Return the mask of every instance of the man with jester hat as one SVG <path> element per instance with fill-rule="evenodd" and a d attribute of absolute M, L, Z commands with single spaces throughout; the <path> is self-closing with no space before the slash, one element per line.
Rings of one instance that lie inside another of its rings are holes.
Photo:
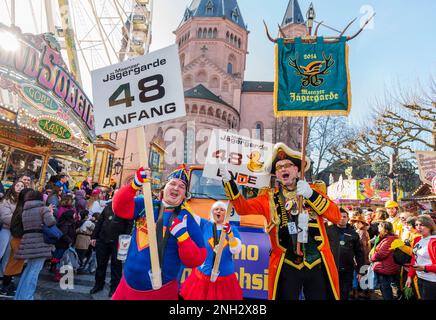
<path fill-rule="evenodd" d="M 269 262 L 268 299 L 273 300 L 298 300 L 302 291 L 306 300 L 340 299 L 338 274 L 327 236 L 324 218 L 335 224 L 340 222 L 341 216 L 338 208 L 325 194 L 325 184 L 323 189 L 318 185 L 310 185 L 304 180 L 297 181 L 301 167 L 302 153 L 293 150 L 282 143 L 278 143 L 274 146 L 272 157 L 266 165 L 266 170 L 275 176 L 278 183 L 275 188 L 262 189 L 256 198 L 247 200 L 240 194 L 236 184 L 224 164 L 220 166 L 225 191 L 239 215 L 246 215 L 255 214 L 264 216 L 267 224 L 266 230 L 269 234 L 272 249 Z M 298 210 L 298 198 L 301 194 L 304 198 L 302 214 Z M 310 159 L 306 157 L 304 171 L 308 170 L 310 166 Z"/>
<path fill-rule="evenodd" d="M 150 171 L 140 168 L 131 184 L 123 187 L 116 193 L 113 199 L 113 210 L 116 215 L 124 219 L 134 219 L 134 225 L 131 241 L 124 267 L 123 277 L 112 298 L 114 300 L 178 300 L 178 274 L 182 264 L 188 267 L 197 267 L 203 263 L 207 254 L 200 225 L 200 217 L 196 216 L 185 203 L 189 179 L 184 165 L 169 175 L 160 200 L 153 201 L 154 217 L 156 224 L 156 231 L 162 280 L 162 288 L 153 291 L 150 275 L 151 265 L 144 200 L 142 195 L 136 196 L 137 192 L 145 181 L 150 175 Z"/>

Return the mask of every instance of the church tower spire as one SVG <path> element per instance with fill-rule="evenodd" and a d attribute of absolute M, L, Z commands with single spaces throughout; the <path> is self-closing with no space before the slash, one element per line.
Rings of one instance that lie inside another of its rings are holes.
<path fill-rule="evenodd" d="M 305 22 L 299 5 L 298 0 L 290 0 L 287 7 L 281 26 L 283 27 L 289 24 L 304 24 Z"/>
<path fill-rule="evenodd" d="M 193 0 L 190 5 L 186 10 L 181 24 L 182 24 L 194 17 L 217 17 L 224 18 L 236 24 L 242 28 L 246 30 L 246 26 L 243 19 L 238 5 L 237 0 Z"/>
<path fill-rule="evenodd" d="M 286 36 L 290 38 L 303 36 L 307 34 L 307 29 L 305 24 L 305 20 L 300 7 L 298 0 L 289 0 L 288 4 L 281 26 L 281 28 L 284 32 Z M 281 35 L 278 36 L 281 37 Z"/>

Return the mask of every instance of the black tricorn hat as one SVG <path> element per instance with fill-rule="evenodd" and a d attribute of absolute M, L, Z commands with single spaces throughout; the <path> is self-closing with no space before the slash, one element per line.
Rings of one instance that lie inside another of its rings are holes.
<path fill-rule="evenodd" d="M 271 158 L 267 163 L 265 167 L 267 172 L 270 171 L 271 174 L 275 174 L 275 166 L 278 161 L 287 159 L 294 163 L 298 168 L 301 172 L 301 165 L 302 153 L 294 150 L 290 148 L 283 143 L 275 143 L 273 150 Z M 310 168 L 311 161 L 306 155 L 305 160 L 305 172 Z"/>

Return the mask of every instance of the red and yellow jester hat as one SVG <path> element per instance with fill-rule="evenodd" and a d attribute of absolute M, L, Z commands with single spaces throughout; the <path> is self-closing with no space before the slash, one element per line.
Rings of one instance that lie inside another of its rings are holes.
<path fill-rule="evenodd" d="M 174 178 L 174 179 L 178 179 L 185 183 L 186 187 L 188 187 L 189 183 L 189 177 L 186 168 L 185 164 L 182 164 L 175 170 L 168 175 L 167 180 L 168 181 Z"/>

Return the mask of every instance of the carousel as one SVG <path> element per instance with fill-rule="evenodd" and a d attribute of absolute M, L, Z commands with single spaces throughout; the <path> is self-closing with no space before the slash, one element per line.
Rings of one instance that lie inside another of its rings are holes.
<path fill-rule="evenodd" d="M 9 36 L 8 45 L 0 45 L 0 179 L 6 187 L 23 174 L 31 177 L 36 188 L 44 186 L 50 175 L 60 173 L 48 163 L 58 163 L 60 169 L 71 177 L 71 182 L 75 184 L 74 173 L 88 173 L 91 162 L 84 157 L 95 138 L 93 123 L 93 105 L 69 71 L 60 53 L 60 46 L 51 34 L 34 35 L 21 33 L 20 29 L 2 25 L 0 29 L 2 36 Z"/>

